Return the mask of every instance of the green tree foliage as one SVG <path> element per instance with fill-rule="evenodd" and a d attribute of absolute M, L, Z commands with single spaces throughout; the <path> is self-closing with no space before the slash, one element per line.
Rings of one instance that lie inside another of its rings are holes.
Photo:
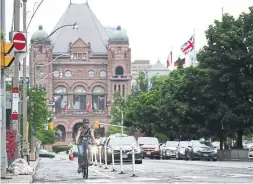
<path fill-rule="evenodd" d="M 126 98 L 122 104 L 116 99 L 113 105 L 119 106 L 124 112 L 124 123 L 129 127 L 138 129 L 144 132 L 149 136 L 158 136 L 160 140 L 191 139 L 198 139 L 202 137 L 220 139 L 222 145 L 226 138 L 230 138 L 237 137 L 237 147 L 242 147 L 242 136 L 245 135 L 253 134 L 253 75 L 253 36 L 252 32 L 253 28 L 252 24 L 253 20 L 253 8 L 249 8 L 250 12 L 241 14 L 237 19 L 230 15 L 226 14 L 223 16 L 222 21 L 216 21 L 206 30 L 207 45 L 203 47 L 197 57 L 201 64 L 197 67 L 190 67 L 186 68 L 180 67 L 181 59 L 178 60 L 179 64 L 178 70 L 173 71 L 164 77 L 156 76 L 151 79 L 152 86 L 152 90 L 149 89 L 147 77 L 144 72 L 140 74 L 137 84 L 132 91 L 132 95 Z"/>
<path fill-rule="evenodd" d="M 40 141 L 41 139 L 41 141 L 43 145 L 48 144 L 54 144 L 56 140 L 55 133 L 55 131 L 49 130 L 44 130 L 44 129 L 40 131 L 39 132 L 37 135 L 37 137 Z"/>
<path fill-rule="evenodd" d="M 28 89 L 29 102 L 28 103 L 28 122 L 29 122 L 31 127 L 31 131 L 32 135 L 38 137 L 36 138 L 41 138 L 41 135 L 45 135 L 45 124 L 47 124 L 47 119 L 49 116 L 49 111 L 45 100 L 46 94 L 44 90 L 35 88 L 31 88 L 33 89 Z"/>

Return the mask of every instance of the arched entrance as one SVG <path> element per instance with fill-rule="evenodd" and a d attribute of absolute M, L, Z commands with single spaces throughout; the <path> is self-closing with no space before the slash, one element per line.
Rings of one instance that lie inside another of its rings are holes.
<path fill-rule="evenodd" d="M 76 123 L 73 128 L 72 137 L 75 142 L 75 138 L 77 134 L 78 130 L 83 124 L 80 122 L 78 123 Z"/>
<path fill-rule="evenodd" d="M 66 135 L 66 131 L 64 126 L 63 125 L 59 125 L 55 127 L 57 128 L 55 129 L 57 129 L 55 133 L 56 137 L 56 140 L 59 141 L 65 141 Z"/>

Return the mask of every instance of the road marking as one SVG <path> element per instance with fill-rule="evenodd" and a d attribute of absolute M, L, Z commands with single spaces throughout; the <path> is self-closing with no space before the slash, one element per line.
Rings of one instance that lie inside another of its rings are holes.
<path fill-rule="evenodd" d="M 86 183 L 110 183 L 111 181 L 110 180 L 102 179 L 96 179 L 94 180 L 82 180 Z"/>
<path fill-rule="evenodd" d="M 138 178 L 132 178 L 132 180 L 139 181 L 157 181 L 161 179 L 156 178 L 141 177 Z"/>
<path fill-rule="evenodd" d="M 106 177 L 113 178 L 111 179 L 115 178 L 115 177 L 105 174 L 95 169 L 93 169 L 89 167 L 89 170 L 91 170 L 97 173 Z M 74 163 L 78 165 L 78 163 L 74 161 L 71 163 Z"/>

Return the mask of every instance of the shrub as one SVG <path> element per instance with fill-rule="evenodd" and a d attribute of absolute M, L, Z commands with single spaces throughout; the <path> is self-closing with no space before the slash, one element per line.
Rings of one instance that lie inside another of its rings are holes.
<path fill-rule="evenodd" d="M 55 153 L 63 152 L 64 151 L 68 152 L 68 150 L 69 150 L 73 147 L 70 145 L 53 145 L 52 148 Z"/>

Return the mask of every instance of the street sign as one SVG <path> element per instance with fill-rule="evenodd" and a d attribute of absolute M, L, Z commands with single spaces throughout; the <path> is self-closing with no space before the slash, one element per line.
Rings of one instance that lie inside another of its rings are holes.
<path fill-rule="evenodd" d="M 14 60 L 14 57 L 12 56 L 8 56 L 9 52 L 10 53 L 14 46 L 13 43 L 8 43 L 2 42 L 0 43 L 1 59 L 0 57 L 1 61 L 1 69 L 5 68 L 10 66 Z"/>
<path fill-rule="evenodd" d="M 13 37 L 13 41 L 14 47 L 17 52 L 26 52 L 26 47 L 27 43 L 26 34 L 25 34 L 21 32 L 14 32 Z"/>
<path fill-rule="evenodd" d="M 16 87 L 12 89 L 12 103 L 13 101 L 12 110 L 12 119 L 13 121 L 17 121 L 19 117 L 17 116 L 19 116 L 18 113 L 18 109 L 19 93 L 19 89 L 20 88 Z"/>

